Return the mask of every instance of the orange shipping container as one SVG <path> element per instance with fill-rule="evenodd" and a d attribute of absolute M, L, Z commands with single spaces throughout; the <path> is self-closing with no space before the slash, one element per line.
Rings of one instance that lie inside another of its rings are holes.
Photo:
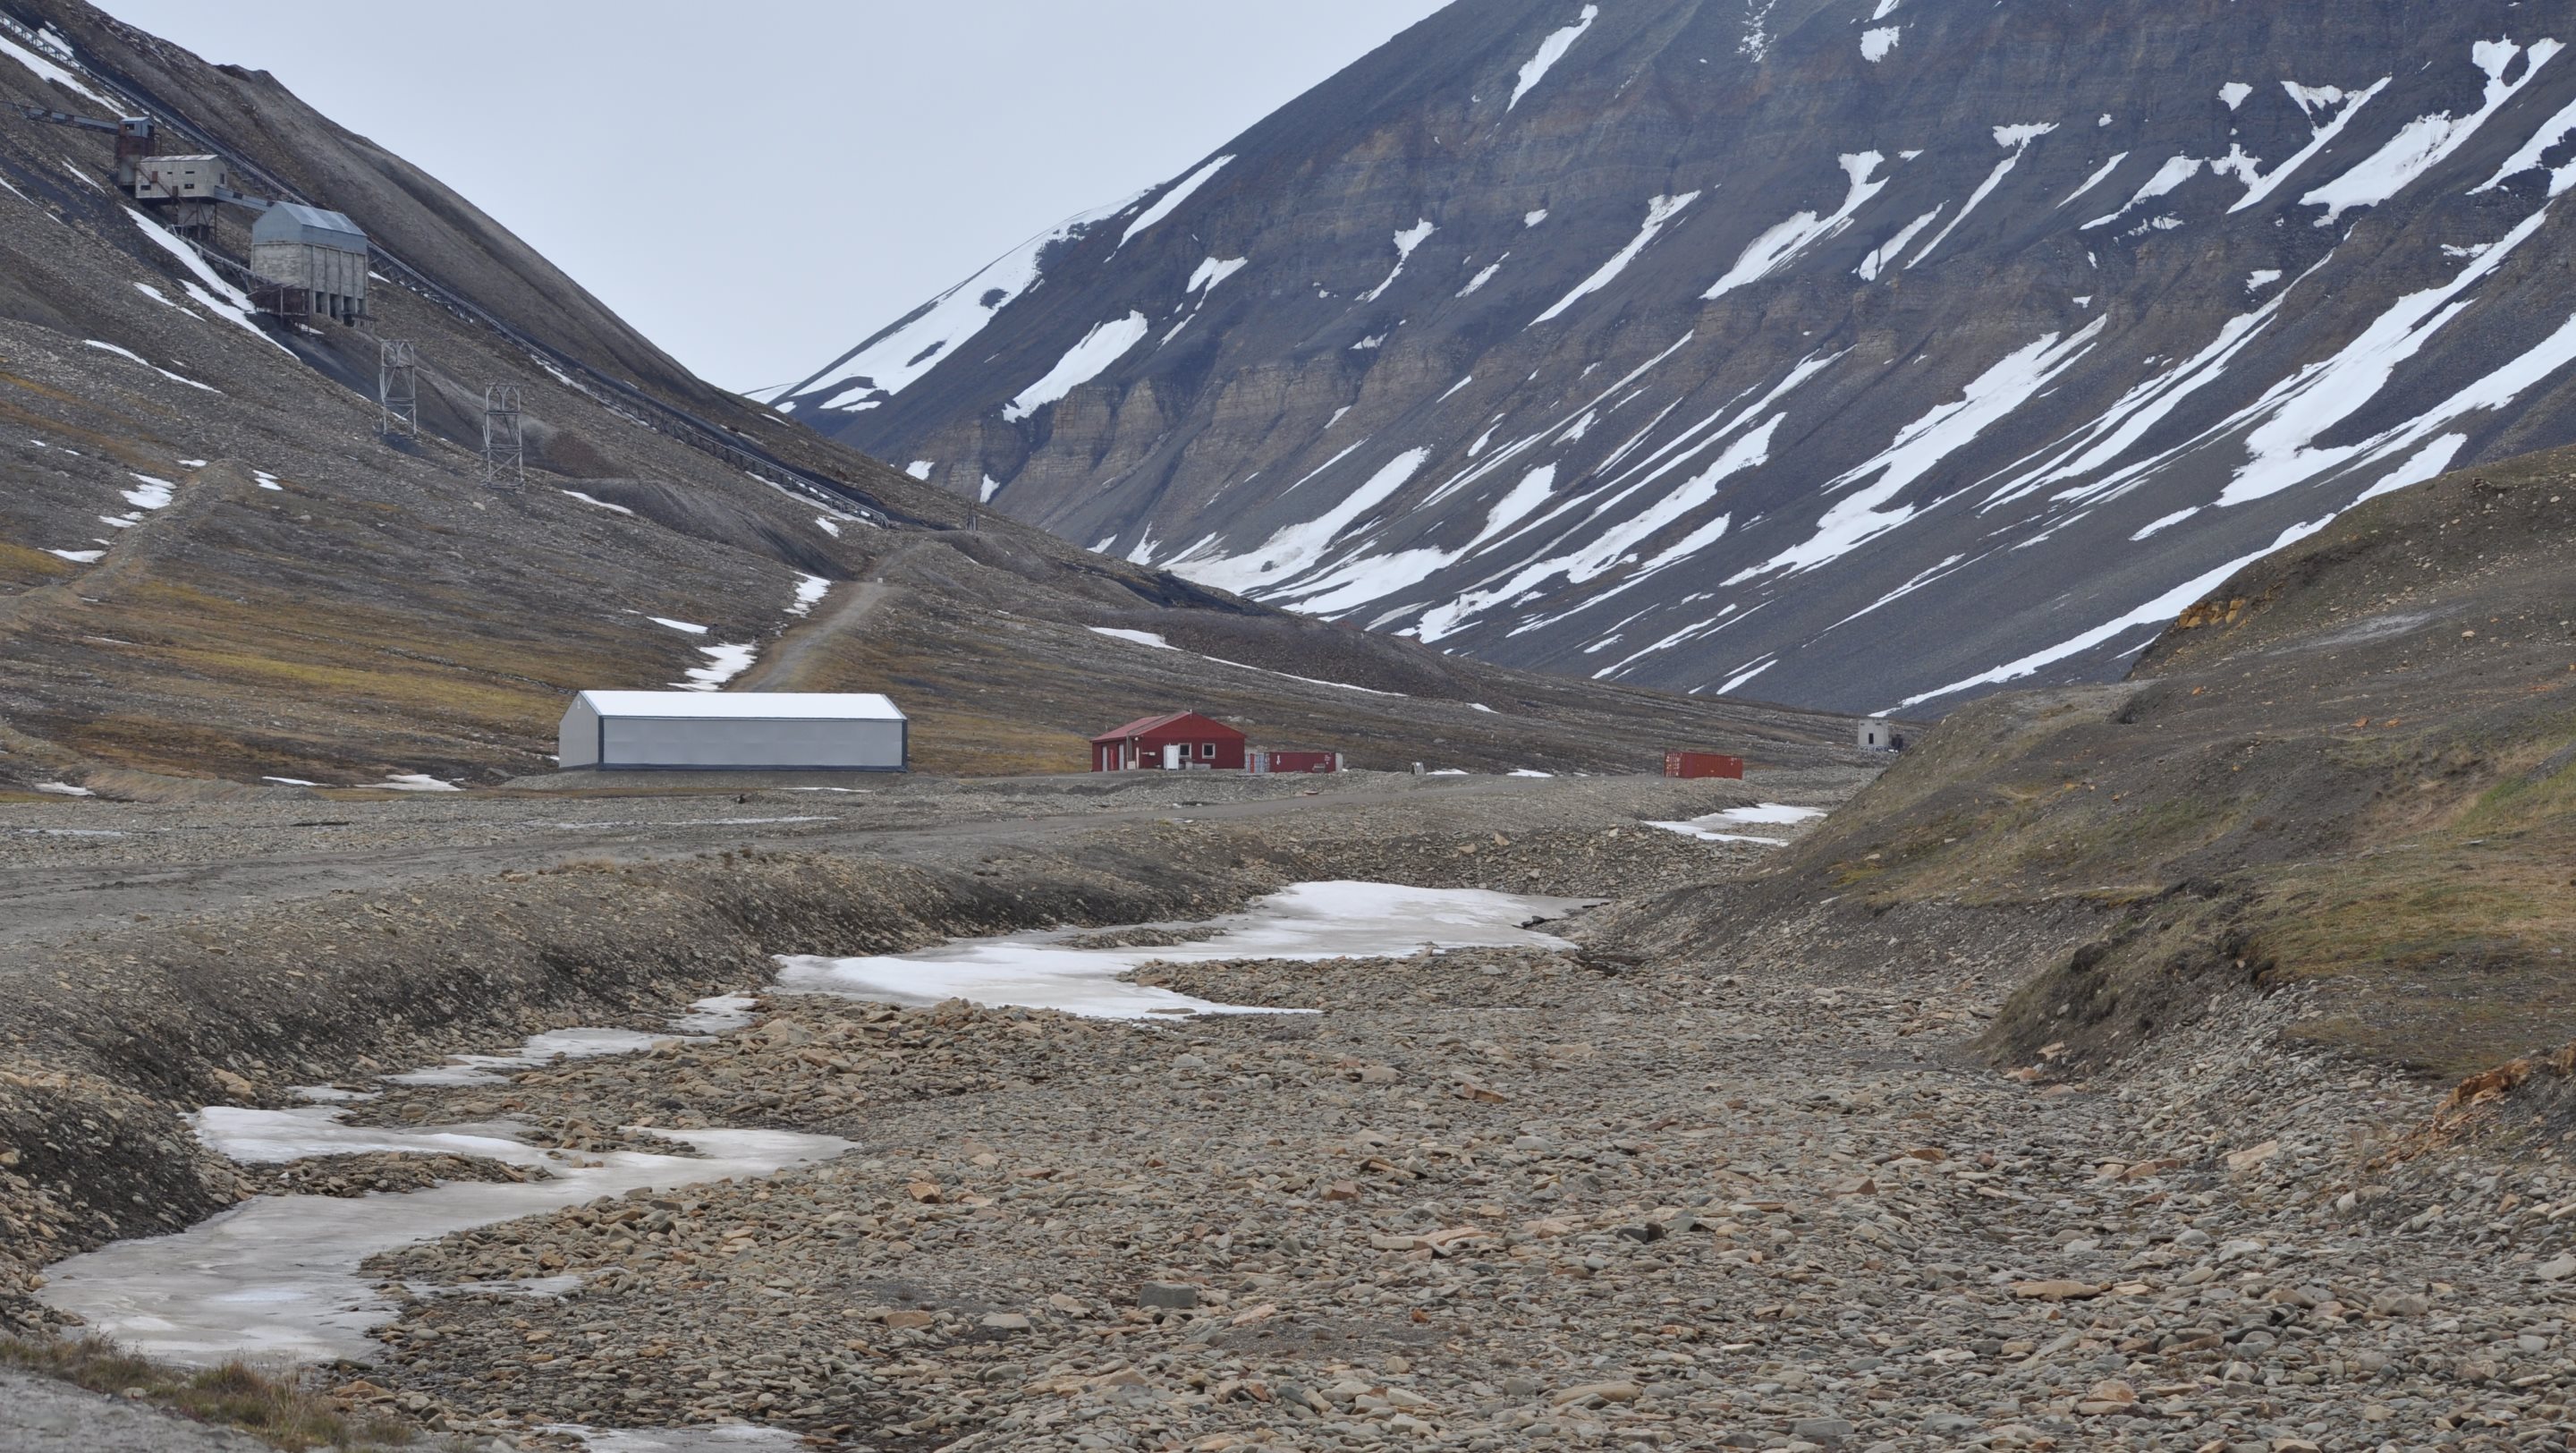
<path fill-rule="evenodd" d="M 1664 776 L 1678 778 L 1713 778 L 1742 779 L 1745 774 L 1745 761 L 1739 757 L 1704 752 L 1670 751 L 1665 754 Z"/>

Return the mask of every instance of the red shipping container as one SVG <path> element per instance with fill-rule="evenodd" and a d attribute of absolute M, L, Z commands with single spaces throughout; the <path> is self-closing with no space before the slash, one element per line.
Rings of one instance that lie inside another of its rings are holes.
<path fill-rule="evenodd" d="M 1266 762 L 1264 771 L 1274 774 L 1309 774 L 1332 773 L 1341 770 L 1340 754 L 1328 751 L 1273 750 L 1265 753 Z"/>
<path fill-rule="evenodd" d="M 1742 779 L 1745 775 L 1745 761 L 1739 757 L 1703 752 L 1667 751 L 1664 762 L 1664 776 L 1678 778 L 1711 778 Z"/>

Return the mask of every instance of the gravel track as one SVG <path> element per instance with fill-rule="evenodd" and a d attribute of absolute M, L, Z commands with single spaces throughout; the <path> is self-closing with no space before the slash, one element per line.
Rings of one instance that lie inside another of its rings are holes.
<path fill-rule="evenodd" d="M 1247 824 L 1413 801 L 1686 792 L 1629 779 L 1422 778 L 1354 773 L 1331 779 L 1146 774 L 960 781 L 925 777 L 881 779 L 865 788 L 806 791 L 772 786 L 666 794 L 613 786 L 578 792 L 483 792 L 419 797 L 156 805 L 85 801 L 0 805 L 0 974 L 38 962 L 41 944 L 133 921 L 313 899 L 344 890 L 386 892 L 396 885 L 537 869 L 579 861 L 652 862 L 729 849 L 850 853 L 899 860 L 947 857 L 988 845 L 1031 846 L 1109 827 L 1173 820 Z M 1862 776 L 1846 769 L 1781 773 L 1792 793 Z M 1728 783 L 1715 796 L 1750 801 L 1755 794 Z"/>

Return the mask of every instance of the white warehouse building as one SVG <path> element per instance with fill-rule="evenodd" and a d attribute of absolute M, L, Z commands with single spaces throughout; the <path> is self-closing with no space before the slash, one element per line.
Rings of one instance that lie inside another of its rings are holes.
<path fill-rule="evenodd" d="M 559 763 L 562 770 L 834 771 L 908 771 L 908 718 L 888 697 L 876 694 L 774 693 L 704 693 L 681 691 L 581 691 L 560 723 Z"/>

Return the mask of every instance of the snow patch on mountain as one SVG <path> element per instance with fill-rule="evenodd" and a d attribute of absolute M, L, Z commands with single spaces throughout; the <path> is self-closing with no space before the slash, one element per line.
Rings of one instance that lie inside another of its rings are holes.
<path fill-rule="evenodd" d="M 1886 179 L 1871 180 L 1885 159 L 1878 151 L 1842 155 L 1839 162 L 1850 183 L 1843 203 L 1832 213 L 1822 217 L 1812 211 L 1802 211 L 1762 234 L 1746 247 L 1733 267 L 1702 294 L 1703 300 L 1715 300 L 1736 289 L 1771 275 L 1817 241 L 1837 235 L 1849 225 L 1854 214 L 1888 185 Z"/>
<path fill-rule="evenodd" d="M 1521 102 L 1567 54 L 1599 16 L 1599 6 L 1587 4 L 1574 24 L 1549 34 L 1534 55 L 1520 69 L 1516 86 L 1506 108 L 1507 112 L 1516 109 Z"/>
<path fill-rule="evenodd" d="M 1185 294 L 1196 294 L 1212 290 L 1248 265 L 1248 259 L 1221 260 L 1211 256 L 1194 271 L 1185 289 Z"/>
<path fill-rule="evenodd" d="M 1063 356 L 1049 372 L 1015 397 L 1003 410 L 1003 417 L 1012 423 L 1024 420 L 1041 408 L 1060 401 L 1078 387 L 1092 381 L 1148 335 L 1152 326 L 1141 312 L 1097 326 Z"/>
<path fill-rule="evenodd" d="M 1646 250 L 1672 221 L 1699 199 L 1701 192 L 1695 191 L 1675 196 L 1658 196 L 1650 200 L 1645 221 L 1636 237 L 1575 288 L 1532 322 L 1543 323 L 1556 319 L 1583 298 L 1601 290 L 1617 277 Z M 1466 290 L 1472 293 L 1485 280 L 1481 277 Z"/>
<path fill-rule="evenodd" d="M 2109 643 L 2125 635 L 2152 629 L 2159 632 L 2183 611 L 2245 567 L 2282 548 L 2320 532 L 2333 522 L 2333 516 L 2284 530 L 2271 544 L 2188 580 L 2122 615 L 2059 643 L 1977 675 L 1901 700 L 1895 710 L 1905 710 L 1983 687 L 2000 685 L 2028 678 L 2044 668 Z"/>
<path fill-rule="evenodd" d="M 125 109 L 121 104 L 103 95 L 79 76 L 50 58 L 20 45 L 4 34 L 0 34 L 0 54 L 5 54 L 42 80 L 55 83 L 102 108 L 110 115 L 122 115 Z"/>
<path fill-rule="evenodd" d="M 1369 480 L 1313 520 L 1279 530 L 1253 551 L 1230 557 L 1195 550 L 1168 565 L 1173 572 L 1196 583 L 1239 592 L 1272 578 L 1285 581 L 1313 565 L 1353 522 L 1385 502 L 1412 479 L 1431 458 L 1431 449 L 1418 447 L 1402 453 L 1379 469 Z"/>
<path fill-rule="evenodd" d="M 873 401 L 900 394 L 990 323 L 1008 304 L 1038 284 L 1046 257 L 1051 248 L 1076 240 L 1133 204 L 1131 200 L 1076 216 L 1032 238 L 878 335 L 812 378 L 785 391 L 788 398 L 777 406 L 783 411 L 796 412 L 799 398 L 814 398 L 813 408 L 845 409 L 860 401 L 841 402 L 841 396 L 860 389 Z"/>
<path fill-rule="evenodd" d="M 2053 122 L 1995 127 L 1993 133 L 1996 143 L 2009 153 L 1989 174 L 1942 231 L 1903 265 L 1909 269 L 1922 263 L 1935 252 L 1978 207 L 1992 195 L 2016 167 L 2033 142 L 2057 129 Z"/>
<path fill-rule="evenodd" d="M 1393 243 L 1398 252 L 1398 259 L 1394 268 L 1382 282 L 1359 298 L 1360 303 L 1373 303 L 1383 296 L 1403 273 L 1413 254 L 1437 229 L 1429 220 L 1417 219 L 1415 226 L 1395 234 Z"/>
<path fill-rule="evenodd" d="M 1134 220 L 1122 235 L 1119 247 L 1123 247 L 1168 218 L 1235 159 L 1231 154 L 1214 158 L 1166 190 L 1163 195 Z"/>
<path fill-rule="evenodd" d="M 1924 230 L 1939 218 L 1945 208 L 1945 204 L 1915 219 L 1873 250 L 1855 270 L 1855 275 L 1866 281 L 1877 281 L 1889 263 L 1902 255 L 1906 247 Z"/>
<path fill-rule="evenodd" d="M 1938 407 L 1902 428 L 1885 451 L 1826 485 L 1828 494 L 1874 479 L 1827 510 L 1808 539 L 1729 579 L 1731 585 L 1775 571 L 1808 572 L 1907 522 L 1918 512 L 1914 506 L 1895 503 L 1897 497 L 1998 421 L 2017 410 L 2086 353 L 2103 332 L 2107 321 L 2099 319 L 2070 337 L 2048 334 L 2003 358 L 1970 383 L 1959 400 Z"/>
<path fill-rule="evenodd" d="M 2471 190 L 2473 195 L 2495 190 L 2509 179 L 2532 170 L 2549 170 L 2551 174 L 2550 196 L 2556 198 L 2576 184 L 2576 157 L 2553 169 L 2545 167 L 2545 155 L 2563 146 L 2576 131 L 2576 102 L 2572 102 L 2547 121 L 2482 185 Z"/>
<path fill-rule="evenodd" d="M 2114 155 L 2057 205 L 2060 210 L 2094 190 L 2126 161 L 2130 153 L 2124 151 Z"/>
<path fill-rule="evenodd" d="M 2340 176 L 2301 197 L 2301 205 L 2320 205 L 2329 209 L 2317 226 L 2332 226 L 2347 210 L 2384 204 L 2455 153 L 2535 78 L 2538 73 L 2565 46 L 2553 38 L 2532 43 L 2520 79 L 2509 83 L 2503 78 L 2524 49 L 2510 40 L 2481 41 L 2472 48 L 2472 60 L 2487 77 L 2481 107 L 2460 118 L 2445 111 L 2417 117 L 2374 154 Z"/>
<path fill-rule="evenodd" d="M 174 258 L 193 278 L 182 285 L 194 301 L 211 314 L 250 332 L 283 352 L 291 352 L 275 342 L 251 316 L 255 309 L 251 299 L 232 283 L 216 273 L 192 245 L 185 242 L 136 209 L 127 206 L 125 210 L 144 238 Z"/>
<path fill-rule="evenodd" d="M 2466 310 L 2453 303 L 2539 231 L 2550 213 L 2544 206 L 2483 255 L 2470 261 L 2449 283 L 2400 298 L 2341 350 L 2274 386 L 2237 418 L 2261 421 L 2246 438 L 2248 458 L 2217 501 L 2232 506 L 2270 496 L 2388 445 L 2374 441 L 2326 448 L 2315 442 L 2362 411 L 2387 387 L 2399 365 L 2412 358 Z"/>
<path fill-rule="evenodd" d="M 2384 77 L 2370 87 L 2349 95 L 2334 87 L 2308 87 L 2285 81 L 2285 90 L 2312 121 L 2312 134 L 2309 143 L 2267 174 L 2249 178 L 2246 194 L 2229 209 L 2231 213 L 2243 212 L 2265 201 L 2297 172 L 2340 137 L 2364 105 L 2386 89 L 2394 78 Z M 2315 123 L 2315 114 L 2321 106 L 2336 108 L 2322 124 Z"/>

